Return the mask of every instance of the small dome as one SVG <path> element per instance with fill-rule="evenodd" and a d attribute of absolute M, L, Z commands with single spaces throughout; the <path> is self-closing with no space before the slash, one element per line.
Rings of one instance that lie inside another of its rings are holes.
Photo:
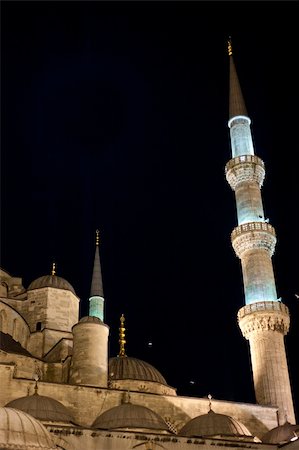
<path fill-rule="evenodd" d="M 58 401 L 52 398 L 35 394 L 33 395 L 19 398 L 12 401 L 7 404 L 6 407 L 14 408 L 22 411 L 32 416 L 36 419 L 44 421 L 55 422 L 70 422 L 74 423 L 74 420 L 72 416 L 64 405 Z"/>
<path fill-rule="evenodd" d="M 27 290 L 32 290 L 47 287 L 55 288 L 59 289 L 68 290 L 72 292 L 72 293 L 76 295 L 75 291 L 71 284 L 68 281 L 61 277 L 54 275 L 47 275 L 40 277 L 33 281 L 29 286 Z"/>
<path fill-rule="evenodd" d="M 289 442 L 293 439 L 294 441 L 298 436 L 299 438 L 299 424 L 295 425 L 291 424 L 287 421 L 282 425 L 278 426 L 269 431 L 262 437 L 262 442 L 264 443 L 277 444 L 282 444 L 288 442 Z"/>
<path fill-rule="evenodd" d="M 80 319 L 79 323 L 92 323 L 103 324 L 102 320 L 97 317 L 93 316 L 85 316 Z"/>
<path fill-rule="evenodd" d="M 229 416 L 215 413 L 214 411 L 210 410 L 207 414 L 201 415 L 196 417 L 192 419 L 184 425 L 179 434 L 184 436 L 203 437 L 222 436 L 237 437 L 241 438 L 244 437 L 249 437 L 253 438 L 250 432 L 246 427 L 246 426 Z"/>
<path fill-rule="evenodd" d="M 140 405 L 134 404 L 127 402 L 106 411 L 95 419 L 92 427 L 102 429 L 110 430 L 124 428 L 142 428 L 160 430 L 169 430 L 167 425 L 162 418 L 162 417 L 150 409 Z"/>
<path fill-rule="evenodd" d="M 54 443 L 50 434 L 43 424 L 28 414 L 13 408 L 7 407 L 0 407 L 0 448 L 3 449 L 37 450 L 48 449 L 48 450 L 57 448 Z"/>
<path fill-rule="evenodd" d="M 126 357 L 113 357 L 109 359 L 109 375 L 112 380 L 120 380 L 129 379 L 147 381 L 157 382 L 162 384 L 167 385 L 166 381 L 159 371 L 154 367 L 148 363 L 142 360 L 135 358 L 124 356 Z"/>

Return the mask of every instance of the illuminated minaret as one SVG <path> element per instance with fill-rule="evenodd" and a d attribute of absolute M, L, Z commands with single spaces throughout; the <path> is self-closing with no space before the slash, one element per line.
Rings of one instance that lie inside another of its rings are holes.
<path fill-rule="evenodd" d="M 249 340 L 256 400 L 258 404 L 277 406 L 281 423 L 287 418 L 288 422 L 295 423 L 295 418 L 285 349 L 284 340 L 284 335 L 288 333 L 290 320 L 288 309 L 277 297 L 275 281 L 271 257 L 274 252 L 276 241 L 275 229 L 265 220 L 261 192 L 261 188 L 264 180 L 265 172 L 263 161 L 254 154 L 254 150 L 250 126 L 251 121 L 247 113 L 232 55 L 231 41 L 228 45 L 230 69 L 229 122 L 232 158 L 226 165 L 225 170 L 227 181 L 235 193 L 237 211 L 238 225 L 232 232 L 231 237 L 232 245 L 236 254 L 240 258 L 242 268 L 245 298 L 245 306 L 238 311 L 238 322 L 244 337 Z"/>
<path fill-rule="evenodd" d="M 93 271 L 89 301 L 89 315 L 97 317 L 104 322 L 104 300 L 102 279 L 100 259 L 99 250 L 99 232 L 100 231 L 96 230 L 96 247 L 94 261 Z"/>

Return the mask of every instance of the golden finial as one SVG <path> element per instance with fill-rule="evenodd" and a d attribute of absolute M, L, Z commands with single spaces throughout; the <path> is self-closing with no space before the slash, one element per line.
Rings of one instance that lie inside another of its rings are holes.
<path fill-rule="evenodd" d="M 123 314 L 122 315 L 120 318 L 121 326 L 120 324 L 119 333 L 119 340 L 120 348 L 119 355 L 117 356 L 124 357 L 126 356 L 125 351 L 125 346 L 126 342 L 125 337 L 125 330 L 126 330 L 124 326 L 125 318 Z"/>
<path fill-rule="evenodd" d="M 56 264 L 54 261 L 52 264 L 52 270 L 51 273 L 53 277 L 56 273 Z"/>
<path fill-rule="evenodd" d="M 231 38 L 230 36 L 227 42 L 228 46 L 228 55 L 231 56 L 232 56 L 232 45 Z"/>
<path fill-rule="evenodd" d="M 97 228 L 96 233 L 96 246 L 99 246 L 99 231 Z"/>

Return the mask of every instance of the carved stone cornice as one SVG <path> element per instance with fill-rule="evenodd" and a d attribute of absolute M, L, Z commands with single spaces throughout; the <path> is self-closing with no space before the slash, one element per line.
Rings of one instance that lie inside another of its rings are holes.
<path fill-rule="evenodd" d="M 251 182 L 255 182 L 259 185 L 260 189 L 264 181 L 265 173 L 264 162 L 258 157 L 254 155 L 243 155 L 231 159 L 225 166 L 225 172 L 226 178 L 231 188 L 235 190 L 238 185 L 242 183 Z"/>
<path fill-rule="evenodd" d="M 263 249 L 269 252 L 270 258 L 273 254 L 275 249 L 276 241 L 276 235 L 275 230 L 270 224 L 263 222 L 252 222 L 243 224 L 235 228 L 231 234 L 231 242 L 237 256 L 241 259 L 243 254 L 248 250 L 257 249 Z"/>
<path fill-rule="evenodd" d="M 278 301 L 270 301 L 268 302 L 265 301 L 261 302 L 256 302 L 245 306 L 238 311 L 238 323 L 243 335 L 246 339 L 250 339 L 251 336 L 256 333 L 272 331 L 277 331 L 285 335 L 287 334 L 289 330 L 290 320 L 289 311 L 286 305 Z"/>

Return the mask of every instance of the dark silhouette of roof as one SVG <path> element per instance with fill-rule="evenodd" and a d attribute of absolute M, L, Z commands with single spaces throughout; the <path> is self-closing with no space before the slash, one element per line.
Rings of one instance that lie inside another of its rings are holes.
<path fill-rule="evenodd" d="M 32 355 L 24 348 L 23 348 L 21 344 L 13 339 L 9 334 L 4 333 L 0 331 L 0 350 L 2 350 L 8 353 L 14 353 L 32 357 Z"/>

